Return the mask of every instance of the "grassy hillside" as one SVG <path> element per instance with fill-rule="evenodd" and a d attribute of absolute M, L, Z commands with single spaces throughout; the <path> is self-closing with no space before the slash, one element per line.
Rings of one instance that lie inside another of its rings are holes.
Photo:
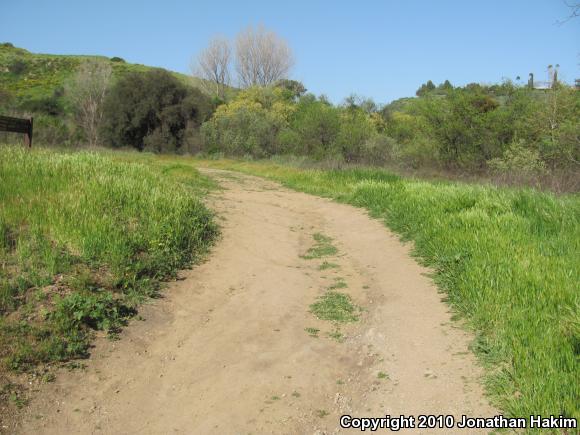
<path fill-rule="evenodd" d="M 144 72 L 152 69 L 152 67 L 136 64 L 127 63 L 121 60 L 112 59 L 102 56 L 58 55 L 44 54 L 35 54 L 21 48 L 14 47 L 10 44 L 0 44 L 0 90 L 4 90 L 13 99 L 18 107 L 29 102 L 49 98 L 60 92 L 68 79 L 74 74 L 78 66 L 87 58 L 98 58 L 110 61 L 113 71 L 113 77 L 118 77 L 128 72 Z M 171 73 L 181 81 L 192 86 L 199 86 L 201 80 L 181 73 L 173 72 Z M 0 95 L 0 106 L 5 96 Z"/>
<path fill-rule="evenodd" d="M 93 330 L 104 330 L 113 333 L 133 314 L 141 301 L 157 293 L 160 281 L 174 275 L 176 271 L 199 259 L 207 249 L 217 231 L 211 214 L 198 199 L 212 184 L 191 168 L 184 174 L 165 164 L 149 165 L 116 161 L 108 155 L 85 152 L 70 154 L 38 149 L 28 152 L 18 148 L 0 146 L 0 399 L 5 391 L 2 377 L 6 369 L 29 370 L 39 363 L 65 360 L 86 355 Z"/>
<path fill-rule="evenodd" d="M 535 414 L 580 417 L 580 302 L 578 288 L 580 277 L 580 198 L 576 195 L 559 197 L 524 189 L 505 189 L 487 186 L 442 182 L 436 183 L 398 177 L 382 170 L 359 169 L 343 170 L 304 170 L 275 164 L 226 161 L 206 161 L 201 164 L 269 177 L 295 189 L 331 198 L 365 208 L 405 239 L 414 241 L 416 257 L 434 270 L 435 280 L 459 315 L 466 318 L 477 335 L 472 347 L 487 367 L 487 386 L 498 407 L 514 417 Z"/>

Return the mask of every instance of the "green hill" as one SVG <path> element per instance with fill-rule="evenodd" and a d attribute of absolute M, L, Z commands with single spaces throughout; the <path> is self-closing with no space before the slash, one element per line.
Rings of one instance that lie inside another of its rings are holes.
<path fill-rule="evenodd" d="M 110 61 L 113 71 L 113 77 L 118 77 L 129 72 L 145 72 L 153 68 L 145 65 L 128 63 L 117 57 L 110 58 L 102 56 L 66 55 L 38 54 L 32 53 L 22 48 L 15 47 L 9 43 L 2 43 L 0 47 L 0 106 L 27 110 L 37 106 L 39 102 L 52 98 L 61 99 L 66 81 L 73 75 L 80 64 L 86 59 L 97 58 Z M 202 79 L 175 72 L 171 73 L 183 82 L 192 86 L 200 87 Z"/>

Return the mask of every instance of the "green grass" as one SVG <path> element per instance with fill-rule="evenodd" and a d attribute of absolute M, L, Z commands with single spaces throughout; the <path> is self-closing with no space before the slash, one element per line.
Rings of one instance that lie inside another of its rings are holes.
<path fill-rule="evenodd" d="M 30 152 L 16 147 L 0 147 L 0 360 L 5 368 L 24 370 L 43 362 L 60 361 L 87 355 L 92 330 L 117 331 L 145 298 L 157 295 L 160 281 L 174 276 L 176 271 L 198 260 L 208 248 L 217 232 L 212 215 L 199 200 L 199 192 L 210 187 L 193 169 L 187 183 L 185 174 L 170 176 L 162 168 L 113 160 L 109 155 L 84 152 L 70 154 L 38 149 Z M 190 184 L 198 184 L 198 190 Z"/>
<path fill-rule="evenodd" d="M 348 284 L 345 282 L 343 278 L 339 277 L 337 278 L 335 278 L 335 282 L 328 287 L 328 290 L 334 290 L 339 289 L 348 288 Z"/>
<path fill-rule="evenodd" d="M 310 260 L 311 259 L 317 259 L 330 256 L 334 256 L 338 253 L 338 249 L 332 245 L 332 239 L 329 237 L 319 233 L 315 233 L 313 236 L 314 241 L 316 242 L 315 245 L 308 249 L 306 253 L 302 258 Z"/>
<path fill-rule="evenodd" d="M 342 343 L 345 341 L 345 337 L 339 329 L 337 329 L 335 330 L 327 333 L 327 335 L 328 337 L 340 343 Z"/>
<path fill-rule="evenodd" d="M 505 414 L 520 417 L 532 414 L 573 416 L 580 419 L 580 319 L 580 198 L 576 195 L 558 196 L 527 189 L 514 189 L 446 182 L 431 182 L 402 178 L 379 169 L 321 170 L 305 170 L 264 162 L 237 162 L 224 160 L 199 162 L 206 165 L 265 176 L 292 188 L 365 208 L 406 240 L 414 241 L 414 254 L 420 262 L 434 269 L 434 279 L 458 314 L 467 319 L 476 336 L 472 348 L 487 368 L 486 386 L 494 402 Z"/>
<path fill-rule="evenodd" d="M 323 418 L 329 415 L 329 412 L 325 410 L 321 409 L 315 412 L 316 416 L 320 418 Z"/>
<path fill-rule="evenodd" d="M 310 305 L 310 310 L 318 319 L 325 320 L 341 323 L 355 322 L 359 319 L 358 312 L 361 310 L 355 305 L 354 305 L 350 296 L 343 293 L 332 291 L 327 291 L 324 295 L 320 296 L 316 302 Z"/>
<path fill-rule="evenodd" d="M 340 267 L 339 265 L 331 262 L 325 261 L 317 268 L 322 271 L 322 270 L 335 269 Z"/>
<path fill-rule="evenodd" d="M 316 328 L 310 327 L 306 327 L 305 330 L 311 337 L 318 338 L 318 334 L 320 331 L 321 330 Z"/>

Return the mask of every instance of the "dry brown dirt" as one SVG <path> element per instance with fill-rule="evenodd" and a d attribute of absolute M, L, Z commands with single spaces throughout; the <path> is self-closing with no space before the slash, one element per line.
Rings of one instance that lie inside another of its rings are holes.
<path fill-rule="evenodd" d="M 162 299 L 155 300 L 140 311 L 145 321 L 134 320 L 116 342 L 100 339 L 85 369 L 59 373 L 55 382 L 43 385 L 28 408 L 19 429 L 22 434 L 259 434 L 264 433 L 315 434 L 347 432 L 339 427 L 340 415 L 367 416 L 437 414 L 488 416 L 496 414 L 484 398 L 479 381 L 480 371 L 468 349 L 469 335 L 450 320 L 451 312 L 422 267 L 409 256 L 409 247 L 404 245 L 378 221 L 372 219 L 359 209 L 289 190 L 259 178 L 208 169 L 203 171 L 217 179 L 224 188 L 208 199 L 222 225 L 222 237 L 205 263 L 181 274 L 181 279 L 169 285 Z M 363 309 L 360 321 L 341 326 L 342 342 L 327 336 L 335 327 L 329 322 L 316 319 L 308 307 L 340 276 L 349 286 L 343 290 Z M 308 260 L 301 257 L 314 243 L 312 234 L 321 233 L 333 238 L 339 254 L 329 258 Z M 324 260 L 338 264 L 338 269 L 318 270 Z M 435 431 L 417 429 L 406 433 L 450 433 L 449 429 Z M 319 328 L 318 338 L 311 336 L 304 328 Z"/>

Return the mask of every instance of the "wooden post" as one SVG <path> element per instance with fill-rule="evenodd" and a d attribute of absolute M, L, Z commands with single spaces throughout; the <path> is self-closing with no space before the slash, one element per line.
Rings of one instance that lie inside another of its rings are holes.
<path fill-rule="evenodd" d="M 25 135 L 25 145 L 29 148 L 31 148 L 32 144 L 33 130 L 33 117 L 31 117 L 29 123 L 28 130 Z"/>

